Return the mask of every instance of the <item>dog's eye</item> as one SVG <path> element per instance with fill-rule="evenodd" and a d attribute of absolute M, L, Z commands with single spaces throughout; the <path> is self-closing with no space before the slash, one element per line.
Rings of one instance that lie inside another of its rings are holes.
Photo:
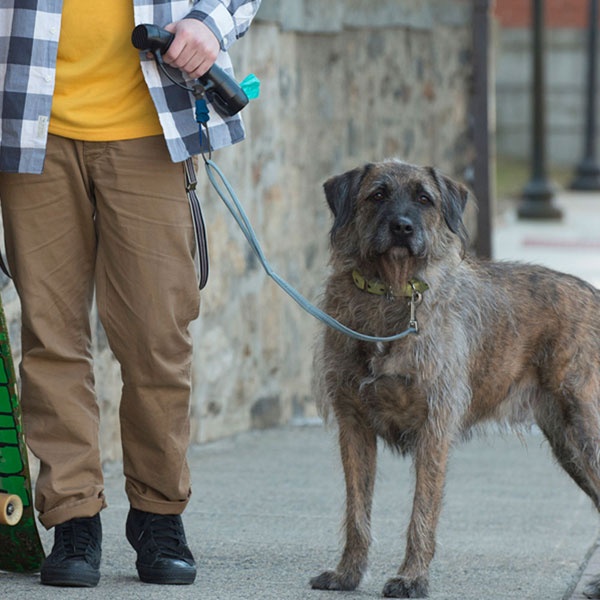
<path fill-rule="evenodd" d="M 434 202 L 433 201 L 429 195 L 425 193 L 419 193 L 417 197 L 417 201 L 421 204 L 426 205 L 430 205 Z"/>
<path fill-rule="evenodd" d="M 372 193 L 369 197 L 370 200 L 374 201 L 379 202 L 385 199 L 385 195 L 383 190 L 376 190 L 376 191 Z"/>

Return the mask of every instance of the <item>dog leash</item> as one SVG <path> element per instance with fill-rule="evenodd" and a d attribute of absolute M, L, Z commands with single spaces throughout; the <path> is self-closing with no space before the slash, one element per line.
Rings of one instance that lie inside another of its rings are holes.
<path fill-rule="evenodd" d="M 422 299 L 420 293 L 415 288 L 410 303 L 410 323 L 406 330 L 396 335 L 385 337 L 371 336 L 356 331 L 344 325 L 311 303 L 273 270 L 266 258 L 250 222 L 233 188 L 220 169 L 212 160 L 210 150 L 210 135 L 207 123 L 210 117 L 206 99 L 206 89 L 202 84 L 189 88 L 173 80 L 157 57 L 157 62 L 167 77 L 179 86 L 192 93 L 195 98 L 195 119 L 198 124 L 200 147 L 204 147 L 203 135 L 207 137 L 208 157 L 201 151 L 207 175 L 211 184 L 234 218 L 268 276 L 305 311 L 325 324 L 346 335 L 359 340 L 369 342 L 389 342 L 401 339 L 412 333 L 418 333 L 418 325 L 415 315 L 416 308 Z M 199 257 L 199 281 L 201 290 L 206 283 L 208 275 L 208 256 L 204 226 L 199 202 L 195 193 L 196 182 L 190 169 L 191 161 L 186 161 L 186 189 L 192 213 Z M 247 98 L 257 98 L 259 91 L 259 83 L 257 78 L 251 74 L 241 85 L 248 93 Z M 225 187 L 227 195 L 222 189 L 217 181 L 217 176 Z"/>
<path fill-rule="evenodd" d="M 372 336 L 358 332 L 344 325 L 317 307 L 309 301 L 292 286 L 275 272 L 267 260 L 252 226 L 232 186 L 218 166 L 211 159 L 202 155 L 207 175 L 211 184 L 232 215 L 268 276 L 306 312 L 328 326 L 352 338 L 368 342 L 390 342 L 402 339 L 412 333 L 418 333 L 418 326 L 415 315 L 415 309 L 420 301 L 420 294 L 416 289 L 410 301 L 411 315 L 410 326 L 404 331 L 398 334 L 386 337 Z M 217 177 L 224 186 L 226 191 L 221 188 Z"/>
<path fill-rule="evenodd" d="M 192 159 L 188 158 L 184 163 L 185 177 L 185 186 L 191 213 L 197 250 L 195 257 L 196 269 L 198 276 L 200 291 L 204 288 L 208 280 L 209 270 L 209 260 L 206 231 L 204 220 L 199 199 L 196 192 L 197 184 L 196 173 Z"/>

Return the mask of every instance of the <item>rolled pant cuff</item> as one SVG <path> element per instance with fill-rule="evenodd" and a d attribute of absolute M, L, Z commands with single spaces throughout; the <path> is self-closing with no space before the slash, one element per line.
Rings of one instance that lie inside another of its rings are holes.
<path fill-rule="evenodd" d="M 189 498 L 181 501 L 167 501 L 153 500 L 142 497 L 133 492 L 129 491 L 128 496 L 131 506 L 135 509 L 155 514 L 166 515 L 179 515 L 184 512 L 189 502 Z"/>
<path fill-rule="evenodd" d="M 75 518 L 93 517 L 107 506 L 105 499 L 103 497 L 99 498 L 90 498 L 71 503 L 66 503 L 50 510 L 39 515 L 39 520 L 46 529 L 50 529 L 60 524 Z"/>

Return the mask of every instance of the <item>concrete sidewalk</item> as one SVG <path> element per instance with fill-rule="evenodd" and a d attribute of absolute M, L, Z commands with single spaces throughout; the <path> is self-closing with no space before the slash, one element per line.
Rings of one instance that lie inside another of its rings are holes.
<path fill-rule="evenodd" d="M 323 569 L 334 567 L 339 556 L 339 532 L 345 491 L 334 434 L 317 425 L 252 432 L 190 450 L 195 493 L 184 518 L 190 544 L 199 564 L 199 578 L 194 586 L 164 587 L 140 584 L 134 569 L 135 555 L 124 538 L 124 524 L 128 508 L 119 465 L 109 466 L 105 482 L 109 508 L 102 513 L 105 541 L 100 587 L 91 590 L 50 588 L 39 585 L 38 577 L 0 573 L 0 598 L 21 600 L 99 598 L 137 599 L 268 600 L 309 600 L 378 598 L 385 580 L 395 573 L 404 552 L 404 533 L 410 512 L 413 483 L 410 462 L 381 451 L 372 530 L 377 541 L 372 548 L 370 576 L 355 593 L 311 591 L 308 580 Z M 430 583 L 432 600 L 557 600 L 583 598 L 576 587 L 583 572 L 600 573 L 600 553 L 595 552 L 599 521 L 590 501 L 554 463 L 542 436 L 533 432 L 520 440 L 516 435 L 491 433 L 453 451 Z M 580 275 L 600 287 L 600 194 L 563 194 L 558 203 L 565 209 L 565 219 L 559 223 L 518 222 L 510 215 L 499 222 L 494 234 L 495 258 L 526 260 Z M 51 547 L 51 534 L 42 532 L 47 549 Z"/>
<path fill-rule="evenodd" d="M 122 489 L 123 479 L 116 465 L 107 473 L 106 486 L 109 508 L 102 513 L 105 538 L 101 582 L 96 589 L 57 589 L 40 586 L 37 576 L 0 574 L 0 597 L 17 600 L 100 598 L 130 599 L 275 600 L 333 600 L 337 598 L 378 598 L 385 580 L 395 573 L 404 551 L 404 533 L 410 512 L 413 483 L 409 462 L 382 450 L 373 517 L 375 543 L 371 553 L 371 574 L 356 593 L 311 591 L 308 578 L 336 564 L 344 491 L 334 434 L 317 425 L 248 433 L 193 449 L 190 456 L 194 479 L 194 494 L 185 518 L 189 541 L 199 565 L 199 576 L 194 586 L 168 587 L 145 585 L 137 580 L 134 567 L 135 555 L 124 539 L 124 524 L 128 508 Z M 599 523 L 589 501 L 554 464 L 541 435 L 526 435 L 524 444 L 514 434 L 502 437 L 494 433 L 455 449 L 452 457 L 431 580 L 431 598 L 449 600 L 515 599 L 562 600 L 578 580 L 582 564 L 595 541 Z M 45 544 L 51 546 L 51 536 L 44 532 Z"/>

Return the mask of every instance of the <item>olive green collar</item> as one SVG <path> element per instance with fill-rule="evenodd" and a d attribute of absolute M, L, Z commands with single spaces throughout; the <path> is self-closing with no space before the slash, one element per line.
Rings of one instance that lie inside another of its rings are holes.
<path fill-rule="evenodd" d="M 353 269 L 352 276 L 354 283 L 359 289 L 375 295 L 391 297 L 396 296 L 392 292 L 391 287 L 379 280 L 368 280 L 357 271 Z M 421 294 L 430 287 L 424 282 L 413 278 L 409 280 L 401 291 L 401 296 L 411 298 L 416 291 Z"/>

